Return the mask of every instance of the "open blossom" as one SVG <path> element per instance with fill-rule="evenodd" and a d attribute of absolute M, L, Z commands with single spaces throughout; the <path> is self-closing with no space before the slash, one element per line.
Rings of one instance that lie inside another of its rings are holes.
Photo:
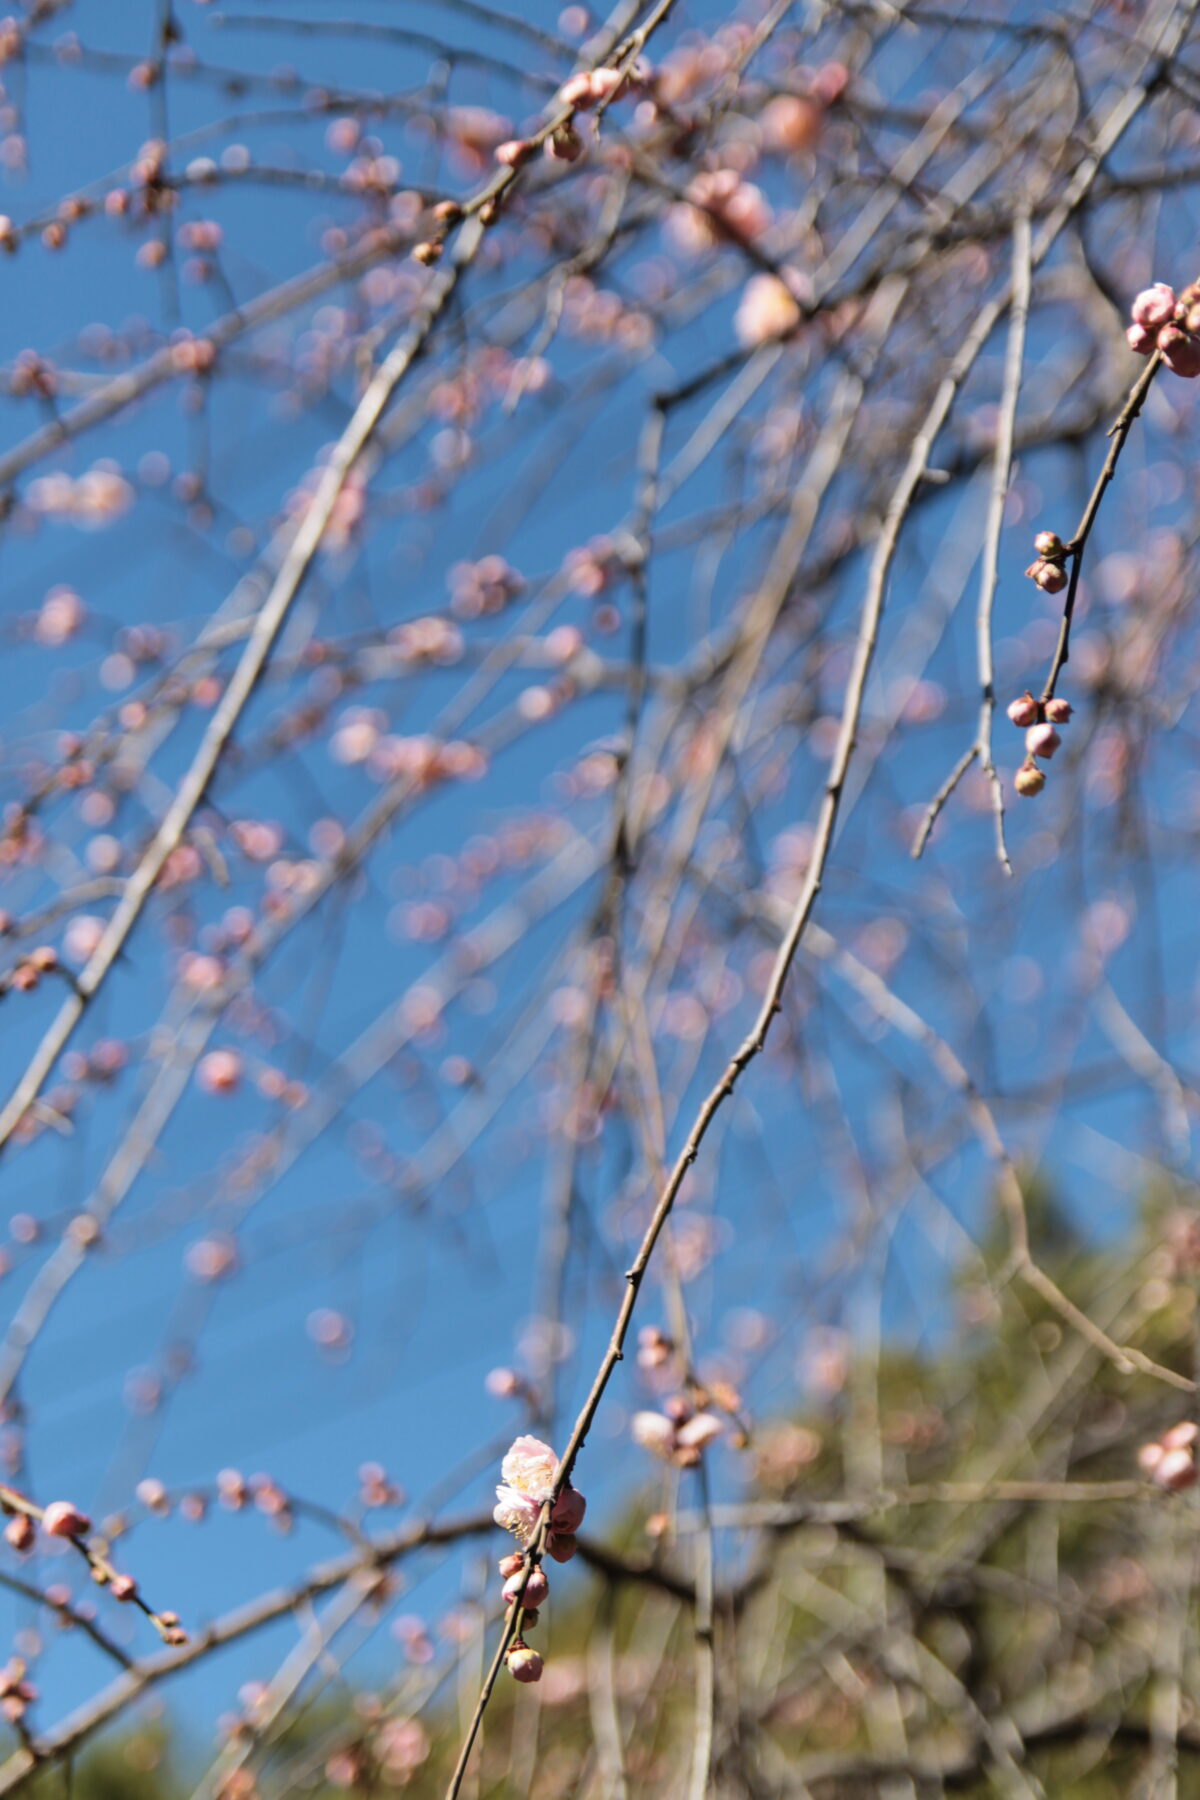
<path fill-rule="evenodd" d="M 529 1542 L 536 1530 L 543 1504 L 553 1492 L 559 1469 L 558 1460 L 550 1446 L 526 1433 L 515 1440 L 502 1461 L 503 1483 L 497 1487 L 497 1503 L 493 1515 L 497 1524 L 510 1531 L 523 1542 Z M 547 1547 L 552 1553 L 555 1536 L 566 1538 L 576 1531 L 586 1512 L 586 1500 L 568 1483 L 556 1500 L 551 1515 L 551 1536 Z"/>

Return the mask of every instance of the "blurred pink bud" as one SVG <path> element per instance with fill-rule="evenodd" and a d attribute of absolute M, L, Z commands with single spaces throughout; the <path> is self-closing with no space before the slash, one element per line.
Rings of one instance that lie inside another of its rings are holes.
<path fill-rule="evenodd" d="M 125 1574 L 118 1574 L 112 1578 L 108 1588 L 115 1599 L 122 1602 L 128 1602 L 133 1600 L 137 1592 L 137 1584 L 132 1576 Z"/>
<path fill-rule="evenodd" d="M 676 1428 L 672 1421 L 660 1412 L 641 1411 L 635 1414 L 631 1422 L 631 1431 L 635 1442 L 645 1449 L 660 1456 L 670 1457 L 675 1445 Z"/>
<path fill-rule="evenodd" d="M 1162 1459 L 1164 1453 L 1162 1444 L 1156 1440 L 1141 1445 L 1136 1456 L 1140 1468 L 1147 1474 L 1152 1474 Z"/>
<path fill-rule="evenodd" d="M 509 1671 L 516 1680 L 523 1683 L 534 1683 L 540 1680 L 543 1672 L 543 1660 L 539 1653 L 525 1645 L 522 1640 L 517 1640 L 510 1648 L 507 1658 L 507 1664 Z"/>
<path fill-rule="evenodd" d="M 1029 755 L 1048 760 L 1054 756 L 1061 744 L 1061 737 L 1051 724 L 1043 722 L 1030 727 L 1026 734 L 1026 749 Z"/>
<path fill-rule="evenodd" d="M 1057 593 L 1066 587 L 1068 578 L 1065 569 L 1057 564 L 1040 558 L 1027 572 L 1042 590 L 1049 593 Z"/>
<path fill-rule="evenodd" d="M 514 1551 L 501 1558 L 498 1565 L 501 1576 L 506 1580 L 524 1567 L 524 1556 L 519 1552 Z"/>
<path fill-rule="evenodd" d="M 1046 784 L 1046 775 L 1033 762 L 1026 762 L 1016 772 L 1014 783 L 1017 793 L 1024 797 L 1034 797 L 1042 791 Z"/>
<path fill-rule="evenodd" d="M 724 1425 L 720 1418 L 711 1413 L 701 1412 L 679 1427 L 676 1434 L 677 1443 L 684 1448 L 701 1450 L 723 1433 Z"/>
<path fill-rule="evenodd" d="M 1007 716 L 1014 725 L 1021 728 L 1029 727 L 1037 722 L 1037 703 L 1029 691 L 1014 700 L 1007 706 Z"/>
<path fill-rule="evenodd" d="M 1190 1448 L 1166 1449 L 1152 1472 L 1152 1478 L 1155 1484 L 1166 1491 L 1173 1492 L 1181 1491 L 1195 1484 L 1197 1475 L 1195 1459 Z"/>
<path fill-rule="evenodd" d="M 515 139 L 506 141 L 497 146 L 494 152 L 495 161 L 503 166 L 515 168 L 519 167 L 531 157 L 535 147 L 526 140 Z"/>
<path fill-rule="evenodd" d="M 1067 723 L 1071 718 L 1073 709 L 1070 703 L 1064 698 L 1055 697 L 1046 702 L 1044 710 L 1046 719 L 1054 725 Z"/>
<path fill-rule="evenodd" d="M 234 1092 L 240 1083 L 243 1062 L 237 1052 L 228 1049 L 212 1051 L 203 1057 L 198 1066 L 196 1080 L 203 1090 L 212 1094 L 228 1094 Z"/>
<path fill-rule="evenodd" d="M 521 1385 L 519 1376 L 512 1368 L 500 1367 L 490 1371 L 485 1379 L 485 1386 L 488 1393 L 498 1398 L 512 1398 L 520 1392 Z"/>
<path fill-rule="evenodd" d="M 1157 282 L 1136 295 L 1131 307 L 1131 314 L 1134 324 L 1152 332 L 1171 322 L 1174 318 L 1178 302 L 1174 290 L 1165 283 Z"/>
<path fill-rule="evenodd" d="M 585 146 L 583 139 L 571 124 L 566 124 L 554 130 L 545 142 L 545 151 L 549 159 L 571 163 L 576 161 L 584 154 Z"/>
<path fill-rule="evenodd" d="M 1190 1448 L 1196 1445 L 1198 1434 L 1197 1424 L 1192 1421 L 1184 1421 L 1163 1432 L 1160 1442 L 1164 1450 L 1173 1450 L 1183 1448 Z"/>
<path fill-rule="evenodd" d="M 547 1543 L 547 1553 L 555 1562 L 564 1563 L 569 1561 L 575 1556 L 578 1546 L 575 1534 L 553 1532 Z"/>
<path fill-rule="evenodd" d="M 1139 325 L 1133 324 L 1127 328 L 1125 336 L 1130 349 L 1141 355 L 1150 355 L 1156 346 L 1156 334 Z"/>
<path fill-rule="evenodd" d="M 164 1515 L 169 1509 L 169 1497 L 165 1486 L 162 1481 L 154 1478 L 146 1478 L 138 1483 L 135 1491 L 138 1501 L 149 1510 Z"/>
<path fill-rule="evenodd" d="M 46 1506 L 42 1520 L 42 1527 L 49 1536 L 73 1538 L 86 1534 L 91 1528 L 91 1520 L 68 1501 L 55 1501 Z"/>
<path fill-rule="evenodd" d="M 34 1523 L 30 1517 L 24 1514 L 18 1514 L 9 1521 L 4 1530 L 5 1539 L 17 1551 L 24 1552 L 32 1548 L 36 1534 Z"/>
<path fill-rule="evenodd" d="M 1040 557 L 1053 559 L 1061 556 L 1064 552 L 1064 545 L 1056 532 L 1044 530 L 1037 533 L 1035 540 L 1035 549 Z"/>

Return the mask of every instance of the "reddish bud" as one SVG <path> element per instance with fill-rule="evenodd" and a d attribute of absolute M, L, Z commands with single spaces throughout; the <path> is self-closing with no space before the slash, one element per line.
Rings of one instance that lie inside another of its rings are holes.
<path fill-rule="evenodd" d="M 28 1515 L 18 1514 L 9 1521 L 4 1530 L 4 1535 L 8 1543 L 19 1552 L 25 1552 L 32 1548 L 36 1535 L 35 1527 L 33 1521 Z"/>
<path fill-rule="evenodd" d="M 1066 699 L 1055 697 L 1046 702 L 1044 710 L 1046 719 L 1053 724 L 1063 724 L 1069 721 L 1073 711 L 1071 704 Z"/>
<path fill-rule="evenodd" d="M 1189 379 L 1200 375 L 1200 340 L 1173 324 L 1164 327 L 1158 334 L 1158 348 L 1167 366 L 1176 374 Z"/>
<path fill-rule="evenodd" d="M 66 1538 L 75 1538 L 86 1534 L 91 1528 L 91 1520 L 68 1501 L 55 1501 L 46 1506 L 42 1519 L 42 1526 L 48 1535 Z"/>

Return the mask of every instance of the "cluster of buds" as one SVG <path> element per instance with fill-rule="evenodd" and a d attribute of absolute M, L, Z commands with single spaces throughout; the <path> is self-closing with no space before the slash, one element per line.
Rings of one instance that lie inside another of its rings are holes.
<path fill-rule="evenodd" d="M 662 1412 L 642 1411 L 635 1414 L 631 1423 L 631 1431 L 635 1441 L 644 1448 L 681 1468 L 698 1467 L 705 1448 L 725 1431 L 724 1423 L 716 1414 L 706 1411 L 696 1411 L 689 1400 L 681 1395 L 666 1401 Z"/>
<path fill-rule="evenodd" d="M 1051 531 L 1038 532 L 1035 542 L 1036 558 L 1025 571 L 1027 578 L 1033 579 L 1044 592 L 1053 593 L 1059 592 L 1066 586 L 1068 578 L 1064 564 L 1067 553 L 1067 548 L 1057 534 Z"/>
<path fill-rule="evenodd" d="M 1194 1422 L 1186 1421 L 1169 1428 L 1159 1439 L 1143 1444 L 1138 1453 L 1139 1466 L 1159 1488 L 1169 1492 L 1179 1492 L 1191 1487 L 1197 1480 L 1196 1447 L 1200 1429 Z"/>
<path fill-rule="evenodd" d="M 1058 697 L 1038 702 L 1029 690 L 1011 702 L 1007 709 L 1008 716 L 1014 725 L 1025 730 L 1026 759 L 1017 772 L 1015 784 L 1018 793 L 1025 797 L 1035 796 L 1044 788 L 1046 778 L 1036 759 L 1051 760 L 1061 745 L 1061 739 L 1056 727 L 1067 722 L 1073 712 L 1070 702 Z"/>
<path fill-rule="evenodd" d="M 1178 297 L 1169 284 L 1158 282 L 1137 294 L 1131 309 L 1132 323 L 1126 333 L 1129 346 L 1138 354 L 1150 355 L 1157 351 L 1170 369 L 1181 377 L 1194 378 L 1200 374 L 1200 282 L 1189 284 Z"/>
<path fill-rule="evenodd" d="M 567 1481 L 554 1499 L 560 1465 L 551 1447 L 531 1435 L 518 1436 L 502 1461 L 503 1483 L 497 1487 L 496 1523 L 513 1533 L 526 1550 L 511 1552 L 500 1560 L 499 1569 L 504 1582 L 503 1594 L 512 1614 L 519 1610 L 520 1629 L 507 1651 L 507 1667 L 516 1680 L 527 1683 L 540 1680 L 544 1659 L 524 1642 L 521 1632 L 537 1626 L 539 1609 L 549 1594 L 549 1581 L 539 1561 L 531 1561 L 528 1551 L 536 1538 L 546 1502 L 552 1502 L 543 1552 L 559 1562 L 569 1561 L 577 1549 L 576 1532 L 586 1512 L 586 1498 Z"/>

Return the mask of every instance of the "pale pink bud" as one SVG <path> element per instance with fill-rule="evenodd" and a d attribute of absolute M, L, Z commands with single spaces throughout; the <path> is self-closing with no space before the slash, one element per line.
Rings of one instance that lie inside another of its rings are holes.
<path fill-rule="evenodd" d="M 1136 354 L 1150 355 L 1156 346 L 1156 337 L 1155 333 L 1137 324 L 1133 324 L 1126 329 L 1126 338 L 1129 346 Z"/>
<path fill-rule="evenodd" d="M 1017 793 L 1024 797 L 1032 797 L 1037 795 L 1045 788 L 1046 780 L 1045 773 L 1030 761 L 1020 767 L 1016 773 L 1014 783 Z"/>
<path fill-rule="evenodd" d="M 1170 1450 L 1194 1447 L 1197 1441 L 1198 1431 L 1197 1423 L 1190 1421 L 1183 1421 L 1164 1432 L 1160 1440 L 1163 1450 Z"/>
<path fill-rule="evenodd" d="M 619 93 L 625 84 L 626 77 L 613 68 L 597 68 L 590 75 L 591 100 L 590 104 L 594 105 L 611 100 Z"/>
<path fill-rule="evenodd" d="M 1174 325 L 1167 325 L 1158 333 L 1158 347 L 1168 367 L 1176 374 L 1189 379 L 1200 375 L 1200 340 Z"/>
<path fill-rule="evenodd" d="M 1037 723 L 1037 703 L 1029 691 L 1014 700 L 1007 706 L 1007 716 L 1014 725 L 1020 728 L 1025 728 Z"/>
<path fill-rule="evenodd" d="M 540 1680 L 543 1672 L 543 1660 L 539 1653 L 525 1645 L 522 1640 L 516 1640 L 507 1654 L 507 1664 L 510 1674 L 518 1681 L 524 1683 L 534 1683 Z"/>
<path fill-rule="evenodd" d="M 1157 282 L 1136 295 L 1131 307 L 1131 314 L 1134 324 L 1142 327 L 1149 331 L 1155 331 L 1173 320 L 1178 302 L 1174 291 L 1168 284 Z"/>
<path fill-rule="evenodd" d="M 527 161 L 533 153 L 534 147 L 526 140 L 506 140 L 497 147 L 494 152 L 495 161 L 505 167 L 517 168 Z"/>
<path fill-rule="evenodd" d="M 1064 546 L 1061 540 L 1054 531 L 1044 530 L 1038 533 L 1035 538 L 1035 548 L 1039 557 L 1055 559 L 1061 556 L 1064 551 Z"/>
<path fill-rule="evenodd" d="M 548 1579 L 540 1568 L 535 1568 L 530 1574 L 524 1590 L 523 1605 L 534 1608 L 542 1605 L 548 1596 L 549 1588 Z M 510 1603 L 516 1599 L 521 1588 L 522 1572 L 516 1572 L 506 1581 L 503 1588 L 503 1598 Z"/>
<path fill-rule="evenodd" d="M 119 1574 L 113 1577 L 109 1585 L 111 1593 L 116 1600 L 123 1602 L 128 1602 L 133 1600 L 137 1592 L 137 1584 L 132 1576 L 125 1574 Z"/>
<path fill-rule="evenodd" d="M 229 1094 L 236 1090 L 240 1082 L 242 1071 L 241 1057 L 234 1050 L 214 1050 L 204 1056 L 198 1065 L 196 1077 L 198 1084 L 207 1092 L 214 1094 Z"/>
<path fill-rule="evenodd" d="M 568 79 L 559 90 L 558 101 L 561 106 L 582 109 L 589 108 L 597 102 L 593 93 L 591 72 L 581 71 Z"/>
<path fill-rule="evenodd" d="M 135 1491 L 138 1501 L 149 1510 L 159 1513 L 166 1513 L 169 1509 L 169 1500 L 167 1491 L 162 1481 L 154 1478 L 146 1478 L 139 1482 Z"/>
<path fill-rule="evenodd" d="M 1054 756 L 1061 744 L 1061 737 L 1051 724 L 1043 722 L 1030 727 L 1026 734 L 1026 748 L 1029 755 L 1048 760 Z"/>
<path fill-rule="evenodd" d="M 1147 1474 L 1152 1474 L 1162 1459 L 1164 1452 L 1162 1444 L 1156 1440 L 1141 1445 L 1136 1456 L 1140 1468 Z"/>
<path fill-rule="evenodd" d="M 519 1572 L 524 1567 L 524 1556 L 519 1552 L 511 1552 L 499 1560 L 499 1571 L 502 1577 L 506 1579 Z"/>
<path fill-rule="evenodd" d="M 575 1534 L 554 1532 L 547 1541 L 547 1553 L 555 1562 L 566 1563 L 575 1556 L 578 1546 Z"/>
<path fill-rule="evenodd" d="M 1072 715 L 1073 709 L 1070 703 L 1064 698 L 1055 697 L 1046 702 L 1044 710 L 1046 719 L 1053 724 L 1063 724 L 1069 721 Z"/>
<path fill-rule="evenodd" d="M 46 1506 L 42 1520 L 42 1525 L 47 1534 L 55 1537 L 72 1538 L 84 1535 L 91 1529 L 91 1520 L 68 1501 L 55 1501 Z"/>
<path fill-rule="evenodd" d="M 485 1386 L 488 1393 L 498 1398 L 512 1398 L 518 1394 L 521 1386 L 520 1379 L 516 1372 L 510 1368 L 500 1367 L 490 1371 L 485 1380 Z"/>
<path fill-rule="evenodd" d="M 1169 1492 L 1181 1491 L 1193 1485 L 1198 1477 L 1194 1456 L 1189 1448 L 1166 1449 L 1152 1472 L 1152 1479 L 1157 1486 Z"/>

